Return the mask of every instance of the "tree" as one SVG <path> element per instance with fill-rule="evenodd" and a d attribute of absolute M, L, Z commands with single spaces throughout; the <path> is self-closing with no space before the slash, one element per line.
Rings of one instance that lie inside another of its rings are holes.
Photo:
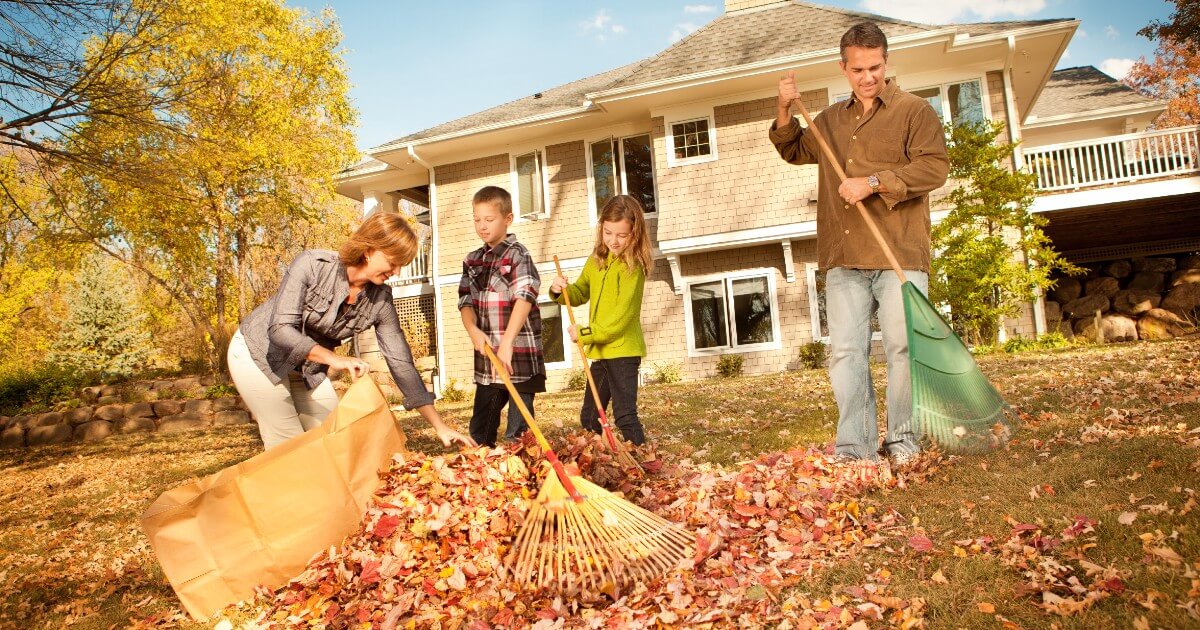
<path fill-rule="evenodd" d="M 1005 125 L 986 120 L 946 128 L 949 135 L 950 178 L 957 184 L 948 197 L 952 210 L 931 232 L 935 256 L 930 281 L 931 301 L 949 306 L 953 326 L 978 344 L 996 341 L 1001 318 L 1019 313 L 1021 305 L 1034 299 L 1037 293 L 1052 288 L 1051 273 L 1057 269 L 1070 274 L 1077 269 L 1058 254 L 1042 230 L 1046 219 L 1028 212 L 1036 196 L 1035 176 L 1008 168 L 1006 162 L 1012 154 L 1013 144 L 995 142 Z"/>
<path fill-rule="evenodd" d="M 163 90 L 173 78 L 169 75 L 143 76 L 136 83 L 119 74 L 119 68 L 149 54 L 157 44 L 155 30 L 167 0 L 0 0 L 0 145 L 28 150 L 31 154 L 103 162 L 103 153 L 81 145 L 69 152 L 59 141 L 83 124 L 137 120 L 156 125 L 165 123 L 141 115 L 162 106 L 184 87 L 175 85 L 173 90 Z"/>
<path fill-rule="evenodd" d="M 1137 34 L 1152 40 L 1170 40 L 1181 44 L 1193 54 L 1200 53 L 1200 0 L 1173 0 L 1176 8 L 1167 22 L 1156 20 L 1139 30 Z"/>
<path fill-rule="evenodd" d="M 252 308 L 239 291 L 253 253 L 267 235 L 318 217 L 332 199 L 332 176 L 353 158 L 353 141 L 349 129 L 355 116 L 347 100 L 348 84 L 339 46 L 342 37 L 330 13 L 314 19 L 278 0 L 194 0 L 165 7 L 146 35 L 157 42 L 151 54 L 118 62 L 113 73 L 124 78 L 171 76 L 166 85 L 190 87 L 164 97 L 165 106 L 133 117 L 128 124 L 85 122 L 66 144 L 102 147 L 115 164 L 130 166 L 116 171 L 68 162 L 54 189 L 72 235 L 96 246 L 140 272 L 176 302 L 207 342 L 213 365 L 220 365 L 238 318 Z M 149 118 L 173 121 L 170 129 L 150 124 Z"/>
<path fill-rule="evenodd" d="M 1155 122 L 1155 127 L 1164 128 L 1200 124 L 1200 52 L 1195 41 L 1184 43 L 1167 36 L 1161 36 L 1153 61 L 1147 62 L 1143 58 L 1134 64 L 1124 82 L 1145 96 L 1168 101 L 1167 109 Z"/>
<path fill-rule="evenodd" d="M 146 366 L 151 354 L 151 339 L 143 324 L 145 318 L 129 295 L 128 288 L 131 283 L 126 270 L 118 262 L 94 253 L 81 266 L 72 286 L 66 294 L 67 314 L 58 322 L 59 334 L 49 358 L 51 362 L 80 374 L 94 374 L 104 378 L 128 378 Z"/>

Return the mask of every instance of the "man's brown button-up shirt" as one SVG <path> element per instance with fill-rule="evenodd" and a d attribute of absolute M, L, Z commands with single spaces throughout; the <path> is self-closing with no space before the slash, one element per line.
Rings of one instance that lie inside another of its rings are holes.
<path fill-rule="evenodd" d="M 882 192 L 870 196 L 863 202 L 904 270 L 930 271 L 930 222 L 929 193 L 945 184 L 950 169 L 941 120 L 926 100 L 898 89 L 894 80 L 889 80 L 870 111 L 864 116 L 862 104 L 854 97 L 823 110 L 814 119 L 836 156 L 843 160 L 842 166 L 848 177 L 879 176 Z M 838 194 L 839 178 L 821 151 L 814 135 L 801 128 L 795 117 L 789 125 L 778 129 L 773 122 L 769 136 L 779 153 L 789 164 L 819 164 L 817 227 L 819 268 L 889 269 L 889 262 L 855 207 L 845 204 Z"/>

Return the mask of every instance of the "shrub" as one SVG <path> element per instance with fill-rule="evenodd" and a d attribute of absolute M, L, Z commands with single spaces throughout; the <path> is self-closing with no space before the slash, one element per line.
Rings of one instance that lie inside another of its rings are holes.
<path fill-rule="evenodd" d="M 822 368 L 826 365 L 827 347 L 823 342 L 815 341 L 803 345 L 800 349 L 798 359 L 802 366 L 807 369 L 817 369 Z"/>
<path fill-rule="evenodd" d="M 1045 334 L 1037 339 L 1030 339 L 1022 337 L 1017 337 L 1007 340 L 1002 347 L 1003 351 L 1007 353 L 1016 353 L 1037 350 L 1043 350 L 1068 347 L 1072 344 L 1061 333 L 1056 331 Z"/>
<path fill-rule="evenodd" d="M 61 366 L 46 363 L 32 367 L 13 369 L 0 375 L 0 413 L 12 415 L 22 412 L 36 412 L 52 408 L 56 402 L 71 399 L 79 389 L 90 384 L 85 375 Z"/>
<path fill-rule="evenodd" d="M 719 360 L 716 367 L 718 375 L 724 378 L 731 378 L 741 376 L 743 372 L 744 359 L 742 355 L 734 354 L 723 355 Z"/>
<path fill-rule="evenodd" d="M 653 364 L 653 376 L 656 382 L 665 384 L 681 382 L 683 366 L 681 362 L 675 361 L 664 361 Z"/>
<path fill-rule="evenodd" d="M 566 385 L 566 390 L 581 390 L 586 387 L 587 379 L 584 369 L 580 368 L 571 372 Z"/>
<path fill-rule="evenodd" d="M 230 384 L 219 383 L 206 388 L 204 395 L 204 398 L 211 399 L 235 396 L 239 393 L 234 385 Z"/>
<path fill-rule="evenodd" d="M 442 396 L 445 401 L 452 403 L 462 402 L 467 399 L 467 392 L 459 387 L 455 378 L 450 378 L 442 389 Z"/>

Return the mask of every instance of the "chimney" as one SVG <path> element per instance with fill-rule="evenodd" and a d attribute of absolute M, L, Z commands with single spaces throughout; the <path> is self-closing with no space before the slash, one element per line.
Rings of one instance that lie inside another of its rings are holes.
<path fill-rule="evenodd" d="M 725 0 L 725 14 L 755 9 L 769 5 L 785 3 L 791 0 Z"/>

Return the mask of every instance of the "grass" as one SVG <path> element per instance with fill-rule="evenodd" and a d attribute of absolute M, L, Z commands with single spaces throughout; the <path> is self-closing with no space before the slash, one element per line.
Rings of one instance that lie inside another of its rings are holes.
<path fill-rule="evenodd" d="M 1009 449 L 976 457 L 937 461 L 906 478 L 906 486 L 878 492 L 873 500 L 894 507 L 911 520 L 906 535 L 923 535 L 934 543 L 931 551 L 918 551 L 902 536 L 843 560 L 795 590 L 811 600 L 886 580 L 889 596 L 924 600 L 924 620 L 932 628 L 1011 626 L 1081 628 L 1129 626 L 1182 627 L 1200 625 L 1200 545 L 1195 492 L 1200 472 L 1200 339 L 982 356 L 980 366 L 1024 417 L 1022 429 Z M 103 442 L 0 452 L 0 628 L 196 627 L 181 612 L 138 525 L 138 516 L 162 491 L 253 456 L 260 448 L 253 427 L 231 427 L 187 434 L 115 436 Z M 674 455 L 732 467 L 761 453 L 832 440 L 837 413 L 823 369 L 771 375 L 648 386 L 641 391 L 640 410 L 650 438 Z M 1043 609 L 1028 583 L 1046 578 L 1046 566 L 1065 566 L 1087 592 L 1096 589 L 1086 566 L 1112 568 L 1124 587 L 1072 615 L 1060 616 Z M 551 438 L 575 428 L 582 391 L 538 396 L 537 415 Z M 402 417 L 410 448 L 439 453 L 443 447 L 415 413 Z M 1055 547 L 1035 550 L 1030 537 L 1011 546 L 1014 522 L 1030 524 Z M 469 401 L 438 405 L 449 421 L 464 429 L 472 407 Z M 1081 516 L 1096 522 L 1091 529 L 1067 540 L 1061 533 Z M 978 553 L 966 542 L 989 538 L 990 549 Z M 1137 515 L 1129 525 L 1118 522 L 1120 515 Z M 1164 547 L 1182 559 L 1163 557 Z"/>

